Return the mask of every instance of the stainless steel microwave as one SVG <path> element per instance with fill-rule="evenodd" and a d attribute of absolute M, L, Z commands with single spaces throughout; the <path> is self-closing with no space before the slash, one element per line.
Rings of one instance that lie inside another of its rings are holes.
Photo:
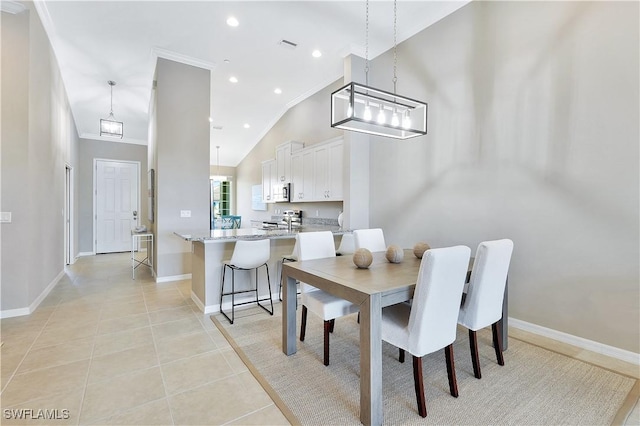
<path fill-rule="evenodd" d="M 276 184 L 273 188 L 273 192 L 274 202 L 290 202 L 291 192 L 291 183 L 285 183 L 283 184 Z"/>

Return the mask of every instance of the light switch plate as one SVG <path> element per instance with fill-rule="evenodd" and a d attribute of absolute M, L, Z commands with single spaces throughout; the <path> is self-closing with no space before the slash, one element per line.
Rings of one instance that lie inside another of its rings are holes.
<path fill-rule="evenodd" d="M 0 212 L 0 223 L 11 223 L 12 219 L 12 213 L 10 212 Z"/>
<path fill-rule="evenodd" d="M 180 217 L 183 218 L 190 218 L 191 216 L 191 211 L 189 210 L 181 210 L 180 213 Z"/>

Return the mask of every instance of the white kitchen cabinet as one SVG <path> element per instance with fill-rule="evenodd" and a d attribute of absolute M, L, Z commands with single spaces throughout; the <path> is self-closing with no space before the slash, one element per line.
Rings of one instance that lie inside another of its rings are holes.
<path fill-rule="evenodd" d="M 313 193 L 313 201 L 343 201 L 343 140 L 339 139 L 328 143 L 324 143 L 313 147 L 314 154 Z"/>
<path fill-rule="evenodd" d="M 314 149 L 305 149 L 292 154 L 291 159 L 291 196 L 292 202 L 296 202 L 313 201 L 314 162 Z"/>
<path fill-rule="evenodd" d="M 276 162 L 275 158 L 270 160 L 264 161 L 262 163 L 262 201 L 265 203 L 271 203 L 275 202 L 274 199 L 273 189 L 276 182 Z"/>
<path fill-rule="evenodd" d="M 277 146 L 276 149 L 276 169 L 275 176 L 277 181 L 273 183 L 283 184 L 292 182 L 291 155 L 301 150 L 304 146 L 304 144 L 300 142 L 290 141 Z"/>

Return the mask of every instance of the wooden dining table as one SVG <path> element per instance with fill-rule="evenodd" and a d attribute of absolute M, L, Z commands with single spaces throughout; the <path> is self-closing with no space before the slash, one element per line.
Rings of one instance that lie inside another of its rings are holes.
<path fill-rule="evenodd" d="M 296 281 L 301 281 L 360 306 L 360 421 L 366 425 L 380 425 L 383 421 L 382 386 L 382 357 L 381 316 L 383 307 L 406 301 L 412 298 L 416 283 L 421 260 L 415 257 L 412 250 L 404 250 L 404 260 L 400 263 L 389 263 L 384 252 L 373 252 L 373 261 L 368 269 L 358 269 L 354 264 L 350 255 L 288 263 L 283 264 L 282 270 L 283 284 L 283 302 L 282 337 L 283 351 L 287 356 L 297 352 L 296 323 Z M 505 296 L 503 306 L 503 320 L 498 324 L 505 350 L 507 347 L 507 297 L 505 288 Z"/>

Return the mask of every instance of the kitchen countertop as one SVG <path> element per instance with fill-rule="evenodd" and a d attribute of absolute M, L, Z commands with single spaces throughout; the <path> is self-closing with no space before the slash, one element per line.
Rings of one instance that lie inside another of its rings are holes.
<path fill-rule="evenodd" d="M 224 229 L 205 230 L 190 232 L 174 232 L 174 234 L 187 241 L 197 241 L 206 243 L 213 242 L 226 242 L 239 240 L 268 239 L 280 239 L 295 238 L 295 235 L 301 232 L 331 231 L 335 235 L 341 235 L 353 232 L 348 229 L 343 229 L 338 226 L 316 225 L 304 225 L 295 228 L 291 231 L 284 229 L 268 229 L 268 230 L 256 228 Z"/>

